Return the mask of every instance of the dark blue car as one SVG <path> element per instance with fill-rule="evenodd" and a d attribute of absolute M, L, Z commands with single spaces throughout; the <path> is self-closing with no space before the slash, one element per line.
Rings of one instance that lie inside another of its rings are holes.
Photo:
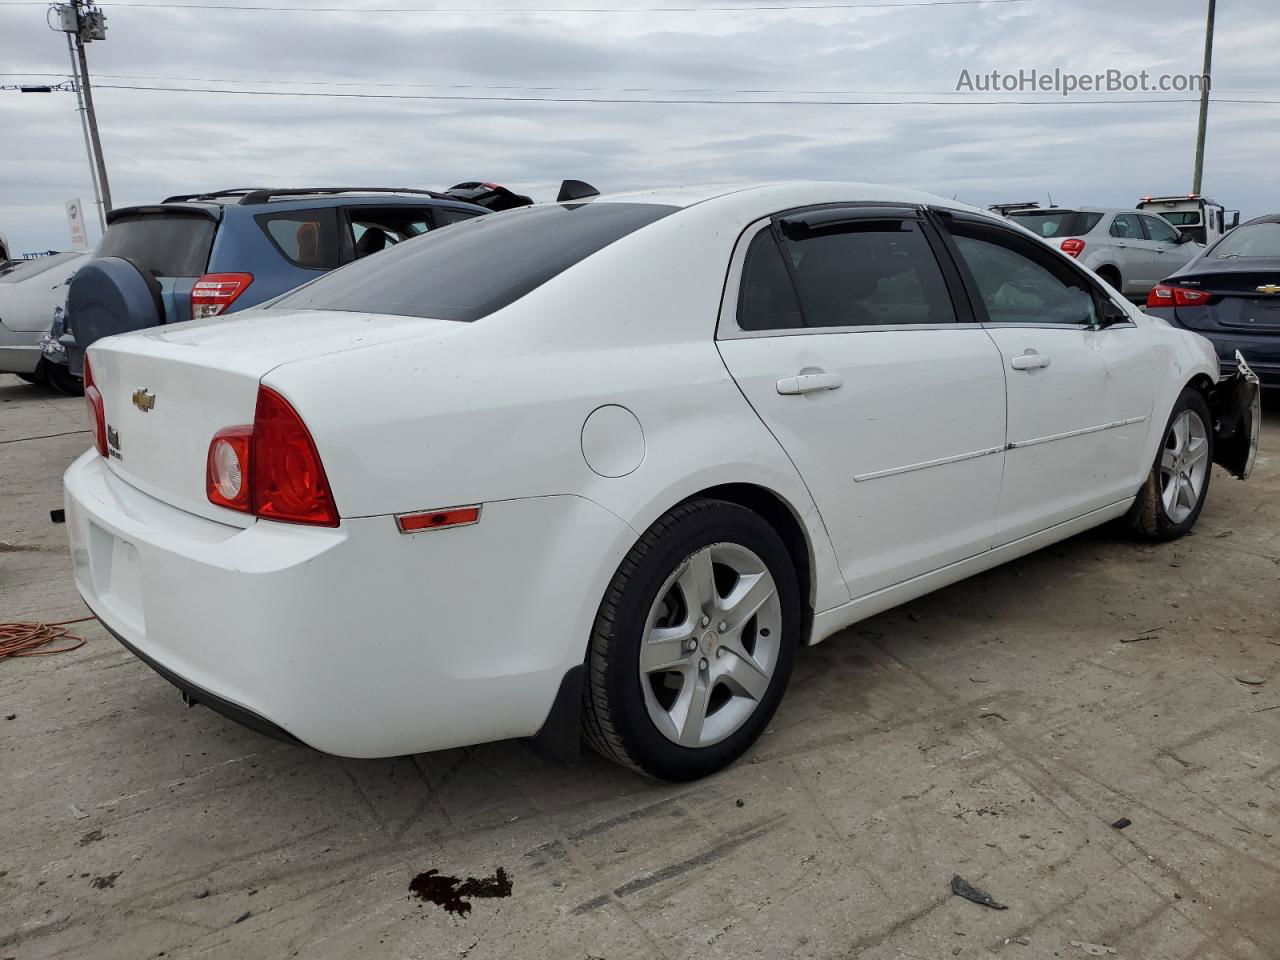
<path fill-rule="evenodd" d="M 68 292 L 65 323 L 47 343 L 64 357 L 45 355 L 50 361 L 67 363 L 78 377 L 84 347 L 102 335 L 237 311 L 265 302 L 344 264 L 459 221 L 490 213 L 493 203 L 483 206 L 446 193 L 393 188 L 321 188 L 277 190 L 242 188 L 166 198 L 161 204 L 117 208 L 107 215 L 108 227 L 98 248 L 73 279 Z M 466 184 L 470 187 L 484 186 L 486 197 L 500 187 Z"/>
<path fill-rule="evenodd" d="M 1280 389 L 1280 213 L 1252 219 L 1220 238 L 1200 255 L 1152 289 L 1147 302 L 1147 312 L 1176 326 L 1198 332 L 1213 342 L 1224 369 L 1235 369 L 1235 351 L 1240 351 L 1265 388 Z"/>

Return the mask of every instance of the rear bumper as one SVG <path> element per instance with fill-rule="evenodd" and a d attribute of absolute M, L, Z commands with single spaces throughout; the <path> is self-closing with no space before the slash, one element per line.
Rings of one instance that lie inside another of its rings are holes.
<path fill-rule="evenodd" d="M 1217 329 L 1206 330 L 1189 327 L 1177 322 L 1172 308 L 1149 308 L 1146 313 L 1165 320 L 1174 326 L 1198 334 L 1211 342 L 1218 356 L 1223 375 L 1234 374 L 1236 367 L 1235 354 L 1237 350 L 1244 356 L 1250 367 L 1257 375 L 1263 389 L 1280 389 L 1280 335 L 1252 335 L 1247 333 Z"/>
<path fill-rule="evenodd" d="M 124 645 L 191 697 L 251 727 L 334 754 L 357 757 L 392 756 L 536 734 L 545 722 L 566 672 L 580 664 L 605 578 L 617 567 L 614 552 L 634 536 L 621 519 L 579 496 L 543 497 L 486 504 L 480 524 L 403 536 L 391 517 L 353 518 L 334 530 L 260 521 L 247 528 L 232 527 L 185 513 L 121 481 L 92 450 L 74 463 L 65 476 L 67 518 L 76 584 L 91 609 Z"/>
<path fill-rule="evenodd" d="M 43 331 L 12 331 L 0 322 L 0 373 L 33 373 L 41 360 L 40 341 Z"/>

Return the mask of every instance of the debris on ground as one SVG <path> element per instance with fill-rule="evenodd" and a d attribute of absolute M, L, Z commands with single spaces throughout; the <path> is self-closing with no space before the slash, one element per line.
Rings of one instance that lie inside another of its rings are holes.
<path fill-rule="evenodd" d="M 12 720 L 16 719 L 16 713 L 10 713 L 5 715 L 4 719 L 8 721 L 8 720 Z"/>
<path fill-rule="evenodd" d="M 987 893 L 973 886 L 963 878 L 958 875 L 954 875 L 951 880 L 951 887 L 953 894 L 960 896 L 973 902 L 997 910 L 1006 910 L 1007 906 L 997 902 Z"/>
<path fill-rule="evenodd" d="M 118 877 L 121 876 L 122 871 L 118 871 L 102 876 L 95 877 L 90 884 L 97 889 L 106 889 L 113 888 Z"/>
<path fill-rule="evenodd" d="M 89 814 L 85 812 L 80 808 L 74 804 L 70 804 L 69 807 L 75 818 L 80 820 L 88 818 Z"/>
<path fill-rule="evenodd" d="M 1236 680 L 1243 684 L 1253 686 L 1259 686 L 1265 684 L 1267 679 L 1264 675 L 1257 673 L 1243 673 L 1236 676 Z"/>
<path fill-rule="evenodd" d="M 238 924 L 249 918 L 251 915 L 251 911 L 246 910 L 233 921 L 233 924 Z"/>
<path fill-rule="evenodd" d="M 194 895 L 194 899 L 202 899 L 206 898 L 210 895 L 210 891 L 206 888 L 199 891 Z"/>
<path fill-rule="evenodd" d="M 411 894 L 421 900 L 441 906 L 449 912 L 462 916 L 471 911 L 470 898 L 505 898 L 511 896 L 513 885 L 511 878 L 505 869 L 498 867 L 492 877 L 482 878 L 469 877 L 460 881 L 457 877 L 442 875 L 435 869 L 429 870 L 414 877 L 409 886 Z"/>
<path fill-rule="evenodd" d="M 1110 825 L 1117 830 L 1122 830 L 1130 826 L 1132 822 L 1130 819 L 1122 817 Z"/>
<path fill-rule="evenodd" d="M 104 835 L 101 829 L 95 829 L 82 836 L 78 842 L 81 847 L 87 846 L 92 843 L 103 839 Z"/>
<path fill-rule="evenodd" d="M 993 718 L 1008 722 L 1007 718 L 1003 714 L 996 711 L 986 711 L 978 715 L 980 719 Z"/>
<path fill-rule="evenodd" d="M 1079 941 L 1071 941 L 1070 945 L 1081 949 L 1091 956 L 1104 956 L 1108 954 L 1117 954 L 1117 949 L 1102 945 Z"/>
<path fill-rule="evenodd" d="M 65 523 L 65 509 L 58 508 L 50 511 L 50 519 L 52 523 L 58 524 Z"/>
<path fill-rule="evenodd" d="M 745 802 L 741 799 L 738 799 L 734 802 L 736 803 L 736 807 L 741 808 L 745 806 Z"/>
<path fill-rule="evenodd" d="M 1030 945 L 1030 939 L 1024 936 L 1018 936 L 1020 937 L 1009 938 L 1005 938 L 1004 943 L 1006 946 L 1011 944 L 1024 945 Z"/>

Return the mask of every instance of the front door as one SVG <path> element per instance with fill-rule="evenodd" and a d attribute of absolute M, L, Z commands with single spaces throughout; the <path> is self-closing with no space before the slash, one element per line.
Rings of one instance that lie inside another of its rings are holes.
<path fill-rule="evenodd" d="M 938 261 L 942 240 L 918 209 L 846 207 L 793 212 L 749 229 L 736 252 L 718 337 L 722 357 L 745 395 L 796 465 L 822 514 L 852 596 L 857 598 L 991 548 L 1004 454 L 1005 404 L 1002 357 L 989 336 L 974 320 L 950 260 Z"/>
<path fill-rule="evenodd" d="M 962 268 L 991 337 L 1000 349 L 1007 382 L 1008 409 L 1007 450 L 1000 500 L 996 544 L 1009 542 L 1133 496 L 1140 482 L 1155 360 L 1138 330 L 1119 305 L 1104 305 L 1104 294 L 1072 262 L 1035 241 L 984 220 L 944 217 Z"/>

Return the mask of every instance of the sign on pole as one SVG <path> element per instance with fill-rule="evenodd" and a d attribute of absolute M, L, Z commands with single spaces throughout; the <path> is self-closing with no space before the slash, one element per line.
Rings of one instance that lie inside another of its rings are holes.
<path fill-rule="evenodd" d="M 71 242 L 73 250 L 88 250 L 88 245 L 80 199 L 66 200 L 66 211 L 71 237 Z"/>

